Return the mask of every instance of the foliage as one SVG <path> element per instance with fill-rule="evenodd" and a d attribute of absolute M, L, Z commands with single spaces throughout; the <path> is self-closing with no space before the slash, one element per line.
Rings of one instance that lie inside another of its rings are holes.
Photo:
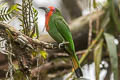
<path fill-rule="evenodd" d="M 111 63 L 112 69 L 114 76 L 114 80 L 118 80 L 118 60 L 117 51 L 117 47 L 115 43 L 114 44 L 115 37 L 112 35 L 108 33 L 104 33 L 105 38 L 107 45 L 110 57 L 110 61 Z"/>
<path fill-rule="evenodd" d="M 87 63 L 85 62 L 87 57 L 91 55 L 89 54 L 93 52 L 89 52 L 93 49 L 94 50 L 93 55 L 94 53 L 95 70 L 96 74 L 95 73 L 96 77 L 96 80 L 97 80 L 101 79 L 99 78 L 100 72 L 100 67 L 101 61 L 104 57 L 105 54 L 110 53 L 108 54 L 109 56 L 109 60 L 111 65 L 111 69 L 113 73 L 114 77 L 113 76 L 114 80 L 119 80 L 118 77 L 119 79 L 118 72 L 119 74 L 118 65 L 118 52 L 117 52 L 118 50 L 117 45 L 120 45 L 120 44 L 115 44 L 114 40 L 119 37 L 120 31 L 120 25 L 119 14 L 118 10 L 119 12 L 119 6 L 118 8 L 119 3 L 115 4 L 115 0 L 108 0 L 107 3 L 108 4 L 104 6 L 105 14 L 104 12 L 104 17 L 100 18 L 103 20 L 101 20 L 101 24 L 98 26 L 101 26 L 98 31 L 100 32 L 96 33 L 96 31 L 97 31 L 95 27 L 99 27 L 97 26 L 93 27 L 93 34 L 97 36 L 92 40 L 92 41 L 86 52 L 83 54 L 80 60 L 80 64 L 82 65 Z M 93 7 L 96 8 L 97 8 L 97 5 L 96 0 L 93 0 Z"/>
<path fill-rule="evenodd" d="M 17 18 L 21 23 L 21 25 L 20 25 L 22 28 L 21 32 L 28 36 L 29 37 L 33 38 L 37 38 L 39 37 L 38 22 L 37 23 L 38 18 L 37 15 L 38 17 L 38 12 L 32 5 L 32 1 L 34 0 L 22 0 L 22 4 L 15 4 L 10 7 L 11 8 L 5 7 L 5 2 L 4 4 L 0 4 L 0 21 L 10 23 L 7 21 L 11 21 L 14 19 L 12 18 Z M 7 35 L 8 33 L 8 38 L 11 40 L 6 41 L 6 42 L 7 46 L 9 44 L 10 46 L 5 47 L 5 49 L 8 48 L 10 49 L 11 50 L 9 55 L 6 56 L 8 56 L 8 60 L 10 65 L 8 66 L 9 68 L 7 72 L 6 80 L 8 77 L 8 79 L 15 80 L 29 80 L 30 78 L 30 74 L 29 70 L 31 67 L 31 59 L 32 61 L 31 55 L 35 56 L 33 57 L 38 57 L 39 59 L 39 56 L 42 56 L 45 60 L 47 56 L 47 54 L 44 50 L 40 49 L 35 49 L 34 48 L 33 53 L 30 54 L 30 52 L 26 53 L 21 55 L 20 53 L 19 56 L 15 54 L 14 55 L 17 59 L 18 62 L 17 67 L 18 65 L 17 70 L 13 65 L 12 58 L 13 58 L 11 54 L 13 54 L 13 49 L 11 49 L 9 48 L 12 48 L 14 40 L 13 41 L 13 36 L 11 35 L 13 35 L 9 29 L 5 29 Z M 26 64 L 23 64 L 25 63 L 21 61 L 25 59 L 26 60 Z M 1 39 L 1 35 L 0 37 Z"/>
<path fill-rule="evenodd" d="M 37 36 L 37 39 L 39 37 L 38 24 L 37 20 L 39 19 L 37 17 L 38 13 L 36 9 L 32 7 L 32 0 L 22 0 L 22 5 L 19 4 L 20 8 L 19 8 L 21 12 L 20 16 L 22 17 L 18 18 L 21 22 L 22 24 L 21 25 L 23 29 L 23 33 L 30 37 L 36 37 Z M 35 34 L 36 36 L 34 36 Z"/>
<path fill-rule="evenodd" d="M 23 30 L 23 33 L 30 37 L 34 38 L 38 38 L 39 37 L 38 22 L 37 23 L 38 18 L 37 17 L 38 13 L 36 9 L 32 6 L 32 0 L 22 0 L 22 5 L 20 4 L 16 4 L 11 6 L 10 8 L 4 7 L 4 5 L 0 5 L 2 6 L 0 9 L 0 21 L 7 21 L 12 19 L 14 15 L 15 16 L 18 17 L 18 18 L 21 22 L 22 23 L 21 26 L 23 28 L 22 32 Z"/>
<path fill-rule="evenodd" d="M 102 52 L 103 48 L 102 50 L 103 44 L 103 40 L 99 40 L 101 41 L 96 45 L 94 52 L 94 56 L 95 68 L 96 80 L 99 79 L 100 70 L 100 66 L 99 68 L 101 61 L 102 56 Z"/>
<path fill-rule="evenodd" d="M 11 19 L 12 19 L 12 14 L 15 14 L 15 11 L 18 11 L 17 6 L 19 5 L 16 4 L 14 5 L 13 5 L 8 9 L 7 7 L 3 7 L 3 9 L 1 6 L 0 13 L 0 21 L 7 21 Z"/>

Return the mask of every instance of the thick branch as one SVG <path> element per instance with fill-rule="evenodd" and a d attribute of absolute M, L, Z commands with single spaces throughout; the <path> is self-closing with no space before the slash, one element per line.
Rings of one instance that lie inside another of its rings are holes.
<path fill-rule="evenodd" d="M 12 37 L 14 41 L 20 44 L 20 48 L 21 46 L 23 49 L 24 45 L 26 47 L 32 48 L 30 49 L 36 48 L 32 45 L 34 45 L 47 49 L 58 49 L 58 46 L 54 44 L 49 43 L 42 41 L 41 41 L 37 39 L 33 39 L 23 34 L 19 31 L 18 31 L 15 29 L 13 29 L 15 28 L 2 22 L 0 22 L 0 29 L 4 30 L 5 32 L 7 29 L 12 33 L 9 33 L 12 34 Z M 8 34 L 8 35 L 9 35 L 9 34 Z"/>

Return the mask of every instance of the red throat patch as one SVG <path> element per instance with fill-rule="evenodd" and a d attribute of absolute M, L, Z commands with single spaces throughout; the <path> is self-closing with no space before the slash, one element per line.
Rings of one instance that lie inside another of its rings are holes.
<path fill-rule="evenodd" d="M 48 26 L 50 18 L 53 13 L 53 11 L 56 9 L 52 6 L 47 7 L 51 10 L 47 13 L 46 12 L 45 19 L 45 23 L 46 31 L 49 31 L 49 24 Z"/>
<path fill-rule="evenodd" d="M 48 26 L 50 18 L 53 12 L 51 11 L 45 15 L 45 23 L 46 31 L 49 31 L 49 24 Z"/>

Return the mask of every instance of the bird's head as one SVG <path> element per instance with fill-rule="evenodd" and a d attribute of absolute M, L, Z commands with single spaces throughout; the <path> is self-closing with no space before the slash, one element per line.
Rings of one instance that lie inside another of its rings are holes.
<path fill-rule="evenodd" d="M 45 16 L 45 26 L 47 31 L 49 31 L 49 24 L 48 26 L 50 18 L 53 14 L 60 16 L 61 15 L 60 11 L 56 8 L 52 6 L 48 6 L 50 7 L 40 7 L 38 8 L 44 10 L 46 15 Z"/>
<path fill-rule="evenodd" d="M 45 11 L 46 13 L 53 12 L 55 11 L 55 7 L 51 6 L 50 7 L 46 8 L 48 7 L 39 7 L 39 9 L 41 9 Z"/>
<path fill-rule="evenodd" d="M 61 12 L 56 8 L 52 6 L 48 6 L 50 7 L 40 7 L 38 8 L 44 10 L 46 14 L 52 13 L 53 15 L 54 13 L 59 14 Z"/>

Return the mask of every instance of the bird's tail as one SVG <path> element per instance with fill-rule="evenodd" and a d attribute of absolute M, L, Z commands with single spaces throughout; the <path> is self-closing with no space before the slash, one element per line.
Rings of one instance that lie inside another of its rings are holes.
<path fill-rule="evenodd" d="M 77 77 L 79 78 L 83 76 L 83 74 L 79 64 L 77 56 L 76 55 L 71 57 L 74 69 Z"/>

